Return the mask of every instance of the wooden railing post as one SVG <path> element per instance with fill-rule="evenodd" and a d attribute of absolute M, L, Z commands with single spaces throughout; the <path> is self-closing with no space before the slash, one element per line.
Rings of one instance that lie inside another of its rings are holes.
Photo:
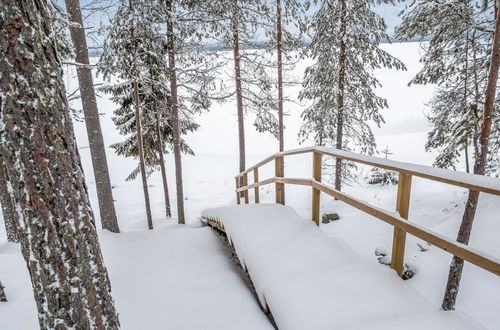
<path fill-rule="evenodd" d="M 284 206 L 285 202 L 283 196 L 284 183 L 276 183 L 275 185 L 276 199 L 276 203 L 283 204 Z M 283 158 L 282 156 L 280 157 L 276 157 L 275 160 L 275 176 L 278 177 L 283 177 L 283 165 L 282 167 L 283 162 Z"/>
<path fill-rule="evenodd" d="M 401 278 L 403 274 L 404 262 L 404 255 L 406 236 L 406 232 L 397 227 L 394 227 L 393 240 L 392 253 L 391 266 Z M 410 198 L 412 175 L 400 173 L 399 176 L 397 198 L 396 209 L 402 218 L 408 219 L 409 211 Z"/>
<path fill-rule="evenodd" d="M 240 204 L 240 192 L 236 191 L 236 197 L 237 204 Z M 236 177 L 235 180 L 235 184 L 236 190 L 239 188 L 239 177 Z"/>
<path fill-rule="evenodd" d="M 244 196 L 245 204 L 248 204 L 249 202 L 249 193 L 247 188 L 244 192 Z M 246 172 L 243 176 L 243 184 L 244 186 L 248 186 L 248 175 Z"/>
<path fill-rule="evenodd" d="M 259 188 L 257 185 L 254 189 L 254 197 L 255 203 L 259 203 L 260 201 L 259 192 Z M 258 170 L 258 168 L 255 168 L 253 172 L 254 173 L 253 175 L 254 179 L 254 183 L 258 183 L 259 179 Z"/>
<path fill-rule="evenodd" d="M 313 188 L 312 191 L 312 219 L 319 227 L 320 219 L 320 194 L 321 194 L 320 190 Z M 322 154 L 318 152 L 313 152 L 313 179 L 321 183 L 321 170 Z"/>

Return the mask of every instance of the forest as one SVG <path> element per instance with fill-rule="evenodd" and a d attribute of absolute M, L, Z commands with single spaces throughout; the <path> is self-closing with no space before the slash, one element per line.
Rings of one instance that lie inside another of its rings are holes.
<path fill-rule="evenodd" d="M 1 0 L 0 5 L 0 215 L 0 329 L 305 329 L 418 329 L 499 328 L 500 253 L 498 211 L 500 191 L 500 97 L 497 89 L 500 65 L 500 0 Z M 368 308 L 350 295 L 336 306 L 347 323 L 331 323 L 338 311 L 325 311 L 309 302 L 310 314 L 293 303 L 311 298 L 309 292 L 327 292 L 336 280 L 356 285 L 356 278 L 379 287 L 381 293 L 363 292 Z M 336 265 L 319 251 L 328 249 L 341 238 L 339 261 L 347 255 L 377 270 L 361 276 L 326 276 Z M 406 313 L 389 295 L 401 289 L 426 306 Z M 285 287 L 297 294 L 280 296 L 277 283 L 285 283 L 310 267 L 307 280 Z M 291 244 L 280 241 L 288 222 L 296 224 L 305 238 L 296 233 Z M 397 223 L 375 221 L 384 211 Z M 267 204 L 290 207 L 284 216 Z M 397 221 L 408 220 L 412 228 L 404 231 Z M 312 276 L 321 280 L 308 291 Z M 313 186 L 308 190 L 287 183 Z M 315 272 L 309 262 L 319 262 Z"/>

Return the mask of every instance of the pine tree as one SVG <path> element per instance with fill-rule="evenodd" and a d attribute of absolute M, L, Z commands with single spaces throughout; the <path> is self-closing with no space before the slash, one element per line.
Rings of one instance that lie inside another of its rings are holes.
<path fill-rule="evenodd" d="M 22 253 L 25 259 L 33 286 L 34 298 L 37 306 L 40 329 L 66 328 L 99 329 L 119 329 L 119 322 L 112 297 L 109 279 L 104 265 L 77 147 L 62 79 L 61 64 L 57 54 L 51 22 L 52 11 L 47 0 L 11 0 L 0 5 L 0 35 L 10 37 L 0 39 L 2 53 L 0 57 L 0 155 L 5 165 L 9 186 L 15 205 L 19 208 L 18 233 Z"/>
<path fill-rule="evenodd" d="M 312 40 L 307 50 L 316 63 L 306 69 L 303 88 L 299 95 L 300 100 L 311 100 L 312 104 L 302 113 L 303 125 L 300 135 L 304 140 L 313 134 L 316 145 L 333 144 L 337 149 L 350 150 L 371 154 L 376 150 L 375 138 L 368 123 L 369 119 L 379 126 L 384 121 L 379 111 L 388 106 L 387 101 L 375 94 L 374 89 L 381 85 L 373 74 L 373 70 L 381 68 L 405 69 L 404 64 L 383 50 L 379 46 L 380 41 L 387 38 L 385 21 L 372 10 L 374 3 L 393 3 L 393 1 L 357 0 L 325 0 L 311 19 Z M 336 159 L 335 172 L 335 189 L 341 190 L 341 182 L 346 179 L 350 171 L 349 163 Z"/>
<path fill-rule="evenodd" d="M 144 195 L 148 228 L 153 229 L 145 160 L 141 118 L 144 111 L 141 107 L 139 89 L 139 83 L 143 78 L 143 73 L 148 71 L 147 53 L 161 45 L 158 40 L 149 36 L 158 29 L 150 14 L 150 6 L 141 0 L 120 1 L 117 12 L 109 29 L 108 34 L 100 61 L 99 71 L 103 74 L 105 79 L 117 78 L 122 80 L 131 87 L 132 99 L 134 105 L 136 134 L 139 159 L 139 163 Z"/>
<path fill-rule="evenodd" d="M 498 163 L 498 145 L 491 144 L 498 141 L 499 110 L 497 96 L 497 87 L 500 62 L 500 9 L 494 1 L 484 1 L 484 8 L 479 7 L 477 1 L 452 1 L 440 3 L 423 0 L 413 3 L 403 17 L 403 23 L 398 29 L 398 34 L 404 37 L 414 35 L 419 36 L 430 35 L 431 41 L 423 60 L 424 68 L 415 79 L 418 83 L 434 82 L 439 84 L 437 96 L 432 100 L 433 114 L 431 121 L 435 126 L 429 137 L 428 147 L 443 148 L 437 164 L 444 166 L 453 166 L 459 154 L 450 148 L 467 149 L 467 144 L 472 143 L 474 152 L 474 174 L 483 175 Z M 454 255 L 452 262 L 442 306 L 444 310 L 454 310 L 461 279 L 464 261 Z M 479 197 L 479 191 L 470 190 L 457 237 L 458 242 L 468 245 Z"/>
<path fill-rule="evenodd" d="M 456 0 L 445 3 L 430 1 L 418 1 L 402 13 L 403 22 L 396 30 L 396 36 L 401 39 L 431 37 L 430 42 L 423 44 L 425 53 L 421 60 L 425 67 L 411 80 L 409 84 L 434 84 L 438 86 L 434 96 L 429 104 L 431 112 L 428 116 L 429 121 L 434 128 L 429 132 L 426 150 L 438 151 L 434 166 L 454 169 L 461 156 L 465 154 L 466 170 L 470 171 L 470 161 L 476 159 L 480 153 L 479 139 L 482 120 L 481 108 L 485 101 L 484 91 L 487 83 L 488 64 L 490 59 L 494 25 L 493 17 L 482 11 L 476 1 L 462 0 Z M 486 173 L 493 174 L 498 173 L 499 144 L 492 144 Z M 496 140 L 500 139 L 500 130 L 493 129 L 491 139 Z M 500 127 L 497 115 L 493 127 Z M 496 106 L 494 111 L 498 114 L 500 107 Z M 469 157 L 469 148 L 472 148 L 472 157 Z"/>
<path fill-rule="evenodd" d="M 102 227 L 113 232 L 119 232 L 119 228 L 114 205 L 110 180 L 105 149 L 100 123 L 92 75 L 88 53 L 87 43 L 79 0 L 65 0 L 67 10 L 71 24 L 69 26 L 72 40 L 76 55 L 77 71 L 84 116 L 86 125 L 93 168 L 99 205 Z"/>

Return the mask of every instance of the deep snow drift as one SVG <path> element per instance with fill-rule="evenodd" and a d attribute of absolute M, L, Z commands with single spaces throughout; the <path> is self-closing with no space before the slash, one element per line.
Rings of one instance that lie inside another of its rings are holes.
<path fill-rule="evenodd" d="M 144 323 L 152 328 L 195 329 L 198 321 L 203 323 L 203 329 L 242 328 L 246 324 L 257 330 L 270 326 L 243 282 L 238 279 L 220 244 L 208 229 L 198 228 L 201 209 L 234 204 L 234 177 L 238 168 L 236 115 L 234 101 L 221 105 L 215 104 L 210 112 L 198 117 L 201 129 L 185 138 L 197 155 L 183 158 L 186 214 L 189 225 L 184 229 L 174 225 L 176 218 L 165 220 L 160 175 L 154 174 L 149 181 L 155 231 L 147 231 L 141 181 L 126 182 L 125 178 L 137 165 L 136 160 L 116 156 L 111 148 L 107 150 L 116 207 L 122 234 L 117 235 L 99 232 L 106 264 L 109 269 L 113 291 L 123 327 L 133 329 Z M 432 165 L 433 155 L 423 151 L 428 128 L 424 114 L 427 110 L 424 104 L 431 98 L 433 86 L 406 86 L 408 82 L 419 69 L 420 44 L 416 43 L 381 45 L 392 54 L 404 61 L 408 68 L 407 72 L 380 70 L 376 73 L 383 86 L 377 94 L 388 99 L 389 109 L 382 111 L 387 124 L 373 130 L 380 148 L 389 147 L 393 153 L 391 159 L 428 165 Z M 37 327 L 36 312 L 28 274 L 18 248 L 6 243 L 3 224 L 0 224 L 0 277 L 10 301 L 0 305 L 0 329 L 32 329 Z M 452 238 L 456 236 L 466 200 L 466 190 L 414 177 L 410 210 L 410 220 Z M 343 238 L 362 259 L 377 267 L 381 267 L 373 253 L 379 246 L 390 251 L 393 228 L 323 194 L 320 212 L 339 212 L 341 219 L 321 227 L 328 235 Z M 471 316 L 489 329 L 496 329 L 500 323 L 500 281 L 498 277 L 466 263 L 456 309 Z M 406 249 L 406 262 L 413 264 L 417 270 L 415 277 L 405 283 L 421 294 L 438 309 L 444 292 L 451 255 L 409 236 Z M 482 193 L 470 245 L 494 256 L 500 256 L 499 198 Z M 388 210 L 395 210 L 396 186 L 377 187 L 366 184 L 365 177 L 370 168 L 360 166 L 358 182 L 344 188 L 345 192 Z M 248 116 L 246 124 L 248 165 L 252 165 L 278 150 L 278 143 L 271 135 L 254 132 L 252 117 Z M 74 123 L 92 205 L 98 217 L 95 187 L 84 123 Z M 122 140 L 111 120 L 112 112 L 116 107 L 105 95 L 98 99 L 102 120 L 104 139 L 107 146 Z M 289 115 L 285 117 L 286 129 L 285 149 L 298 148 L 301 105 L 287 104 L 285 108 Z M 286 201 L 305 219 L 310 218 L 310 187 L 286 187 Z M 294 156 L 286 160 L 286 175 L 292 177 L 311 177 L 311 158 L 307 156 Z M 167 154 L 167 167 L 173 206 L 175 202 L 173 158 Z M 261 189 L 261 202 L 274 202 L 274 187 L 268 186 Z M 75 74 L 67 74 L 66 83 L 71 91 L 77 82 Z M 273 164 L 260 171 L 261 180 L 272 176 Z M 294 71 L 299 78 L 310 60 L 303 60 Z M 285 89 L 286 94 L 296 97 L 300 86 Z M 82 108 L 77 101 L 73 107 Z"/>

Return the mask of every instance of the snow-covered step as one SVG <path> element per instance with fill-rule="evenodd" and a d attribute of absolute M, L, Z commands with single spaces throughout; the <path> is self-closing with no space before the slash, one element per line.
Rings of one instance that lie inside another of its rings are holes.
<path fill-rule="evenodd" d="M 342 239 L 329 237 L 312 222 L 300 218 L 293 208 L 277 204 L 255 204 L 253 205 L 240 205 L 207 209 L 202 212 L 202 218 L 218 221 L 234 246 L 241 263 L 248 271 L 263 307 L 270 309 L 280 329 L 314 330 L 327 329 L 395 329 L 430 328 L 449 329 L 483 329 L 477 322 L 458 312 L 444 312 L 439 310 L 398 277 L 395 272 L 381 266 L 370 265 L 362 260 Z"/>

